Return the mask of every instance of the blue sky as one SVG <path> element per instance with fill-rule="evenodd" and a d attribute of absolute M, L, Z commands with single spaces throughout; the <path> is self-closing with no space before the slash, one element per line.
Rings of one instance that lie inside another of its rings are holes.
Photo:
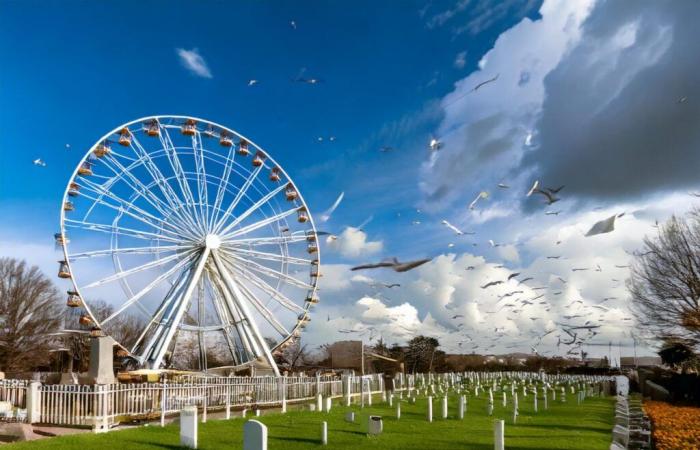
<path fill-rule="evenodd" d="M 437 335 L 450 351 L 527 351 L 534 342 L 553 354 L 565 353 L 552 334 L 542 342 L 537 339 L 573 311 L 589 314 L 603 297 L 616 297 L 596 319 L 604 325 L 596 341 L 630 341 L 632 328 L 624 282 L 629 257 L 656 222 L 692 207 L 687 191 L 697 189 L 699 95 L 696 27 L 687 20 L 698 12 L 694 2 L 518 1 L 461 0 L 454 2 L 98 2 L 5 2 L 0 20 L 0 118 L 3 128 L 0 195 L 4 208 L 0 254 L 24 257 L 53 272 L 52 233 L 56 231 L 62 194 L 71 172 L 86 150 L 108 130 L 133 119 L 154 114 L 181 114 L 205 118 L 242 132 L 274 156 L 298 184 L 314 214 L 321 214 L 342 191 L 346 197 L 324 228 L 340 237 L 325 245 L 321 303 L 314 321 L 306 338 L 313 344 L 349 336 L 336 331 L 349 328 L 368 343 L 380 336 L 398 343 L 419 332 Z M 534 277 L 530 287 L 545 286 L 546 304 L 523 309 L 519 317 L 493 316 L 495 300 L 513 285 L 484 292 L 479 285 L 515 272 Z M 409 274 L 349 272 L 353 264 L 395 255 L 403 258 L 434 257 L 431 263 Z M 536 179 L 546 186 L 566 185 L 561 201 L 548 208 L 539 198 L 524 195 Z M 615 233 L 586 239 L 584 233 L 596 221 L 623 212 Z M 177 49 L 198 53 L 205 65 L 197 72 L 183 63 Z M 440 220 L 477 234 L 456 237 Z M 377 281 L 402 283 L 401 289 L 377 290 Z M 297 76 L 324 80 L 316 85 L 291 82 Z M 471 210 L 466 206 L 483 190 L 489 195 Z M 433 136 L 443 143 L 436 153 L 427 148 Z M 31 165 L 35 157 L 44 159 L 46 167 Z M 472 91 L 480 83 L 498 76 L 495 81 Z M 378 151 L 383 145 L 396 149 L 388 154 Z M 460 327 L 454 316 L 466 316 Z M 373 217 L 360 231 L 355 227 Z"/>
<path fill-rule="evenodd" d="M 455 39 L 449 29 L 427 27 L 426 22 L 437 7 L 429 7 L 421 18 L 419 2 L 396 4 L 321 2 L 294 4 L 284 2 L 203 3 L 194 7 L 190 3 L 136 2 L 11 2 L 2 9 L 0 49 L 4 62 L 0 80 L 0 118 L 8 125 L 5 133 L 0 192 L 7 208 L 17 212 L 3 222 L 18 238 L 49 239 L 58 219 L 44 209 L 58 206 L 68 174 L 84 150 L 109 129 L 128 120 L 152 114 L 185 114 L 207 118 L 227 125 L 251 137 L 274 155 L 301 185 L 313 209 L 325 208 L 341 190 L 347 191 L 347 209 L 338 210 L 338 220 L 358 223 L 374 211 L 362 207 L 359 185 L 365 169 L 374 164 L 388 165 L 405 157 L 420 162 L 431 128 L 439 119 L 439 115 L 386 141 L 378 134 L 384 125 L 422 108 L 450 90 L 453 82 L 472 70 L 498 34 L 521 17 L 505 17 L 474 38 Z M 201 78 L 185 69 L 178 60 L 175 48 L 197 49 L 208 65 L 213 78 Z M 305 67 L 304 76 L 324 79 L 316 87 L 291 82 Z M 385 158 L 375 150 L 384 145 L 401 146 L 401 156 Z M 343 158 L 344 167 L 322 170 L 323 162 Z M 23 225 L 28 218 L 42 232 L 27 236 Z M 454 67 L 456 54 L 467 51 L 465 67 Z M 47 162 L 47 168 L 33 167 L 28 163 L 39 156 Z M 334 135 L 338 140 L 319 144 L 316 137 Z M 409 195 L 402 195 L 402 207 L 413 206 Z M 41 176 L 41 182 L 26 183 L 27 176 Z M 248 79 L 259 79 L 259 85 L 247 87 Z M 535 16 L 537 8 L 529 7 L 528 13 Z"/>

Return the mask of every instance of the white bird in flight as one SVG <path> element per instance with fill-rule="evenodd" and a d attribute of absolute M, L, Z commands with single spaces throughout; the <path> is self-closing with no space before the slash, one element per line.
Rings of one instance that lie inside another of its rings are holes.
<path fill-rule="evenodd" d="M 435 151 L 439 150 L 442 146 L 442 142 L 438 139 L 436 138 L 432 138 L 429 143 L 429 147 L 431 151 Z"/>
<path fill-rule="evenodd" d="M 331 207 L 321 214 L 320 219 L 321 222 L 325 222 L 329 220 L 331 215 L 336 209 L 344 198 L 344 192 L 343 193 L 342 191 L 336 200 Z"/>
<path fill-rule="evenodd" d="M 46 167 L 46 164 L 42 159 L 38 158 L 33 161 L 33 163 L 34 165 L 42 167 Z"/>
<path fill-rule="evenodd" d="M 489 193 L 485 191 L 481 191 L 475 199 L 470 203 L 469 208 L 471 210 L 473 210 L 480 199 L 488 199 L 489 197 Z"/>
<path fill-rule="evenodd" d="M 453 231 L 458 235 L 464 235 L 465 233 L 461 230 L 446 220 L 442 220 L 441 223 L 451 230 Z"/>
<path fill-rule="evenodd" d="M 256 79 L 250 79 L 247 84 L 248 86 L 252 86 L 258 84 L 259 81 Z"/>

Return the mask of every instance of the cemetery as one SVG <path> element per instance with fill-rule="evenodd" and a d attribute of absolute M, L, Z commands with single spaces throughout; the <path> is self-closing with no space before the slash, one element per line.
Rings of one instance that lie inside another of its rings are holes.
<path fill-rule="evenodd" d="M 457 445 L 463 448 L 601 449 L 626 447 L 610 447 L 618 435 L 625 434 L 626 443 L 640 442 L 638 433 L 631 437 L 626 434 L 639 428 L 638 411 L 632 412 L 635 403 L 624 395 L 616 397 L 617 385 L 614 377 L 553 375 L 523 372 L 470 373 L 396 375 L 393 390 L 387 390 L 380 377 L 343 377 L 334 385 L 328 380 L 315 380 L 301 400 L 265 401 L 223 406 L 214 401 L 185 402 L 177 408 L 167 408 L 169 413 L 161 419 L 144 420 L 140 427 L 127 426 L 30 442 L 11 444 L 10 448 L 62 449 L 79 447 L 109 449 L 136 448 L 243 448 L 247 450 L 307 448 L 326 445 L 330 448 L 453 448 Z M 615 415 L 626 405 L 635 419 L 634 425 L 621 422 Z M 214 391 L 204 385 L 199 390 L 205 396 Z M 327 386 L 340 386 L 335 392 Z"/>

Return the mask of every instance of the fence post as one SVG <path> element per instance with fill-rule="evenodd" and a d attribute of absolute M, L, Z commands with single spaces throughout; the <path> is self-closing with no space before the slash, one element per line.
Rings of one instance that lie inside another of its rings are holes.
<path fill-rule="evenodd" d="M 41 383 L 37 381 L 31 381 L 27 387 L 26 398 L 27 419 L 28 423 L 37 423 L 41 421 L 41 394 L 40 389 Z"/>
<path fill-rule="evenodd" d="M 284 377 L 278 378 L 278 383 L 280 383 L 281 391 L 281 411 L 282 413 L 286 413 L 287 407 L 286 394 L 287 396 L 286 381 L 286 375 L 282 376 Z"/>
<path fill-rule="evenodd" d="M 226 387 L 225 392 L 226 392 L 225 413 L 225 417 L 227 420 L 230 419 L 230 386 L 231 380 L 229 376 L 226 380 Z"/>
<path fill-rule="evenodd" d="M 163 427 L 165 426 L 165 416 L 167 407 L 166 398 L 167 393 L 167 389 L 166 384 L 167 382 L 164 378 L 163 382 L 161 396 L 161 407 L 160 422 L 160 426 Z"/>

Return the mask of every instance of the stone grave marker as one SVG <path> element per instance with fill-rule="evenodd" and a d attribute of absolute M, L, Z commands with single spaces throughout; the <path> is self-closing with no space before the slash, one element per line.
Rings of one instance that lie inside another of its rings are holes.
<path fill-rule="evenodd" d="M 243 450 L 267 450 L 268 432 L 267 427 L 259 421 L 253 420 L 248 420 L 243 427 Z"/>

